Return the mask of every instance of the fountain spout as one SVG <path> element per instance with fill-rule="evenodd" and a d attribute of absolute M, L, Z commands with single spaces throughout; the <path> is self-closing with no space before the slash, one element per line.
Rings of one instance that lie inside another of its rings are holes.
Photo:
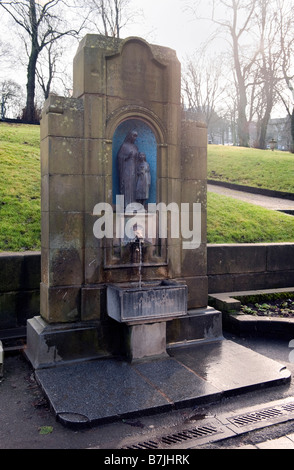
<path fill-rule="evenodd" d="M 142 232 L 141 233 L 140 231 L 136 233 L 135 241 L 136 247 L 135 249 L 138 254 L 139 252 L 139 269 L 138 267 L 139 273 L 139 287 L 141 290 L 142 286 L 142 247 L 144 243 L 144 238 Z"/>

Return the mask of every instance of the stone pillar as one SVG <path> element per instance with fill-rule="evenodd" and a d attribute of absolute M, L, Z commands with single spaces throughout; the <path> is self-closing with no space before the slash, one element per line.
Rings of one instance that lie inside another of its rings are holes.
<path fill-rule="evenodd" d="M 199 204 L 198 208 L 201 212 L 201 232 L 199 242 L 199 247 L 192 249 L 182 249 L 181 268 L 181 276 L 185 278 L 189 291 L 188 306 L 190 309 L 195 308 L 207 307 L 208 291 L 207 264 L 207 129 L 206 125 L 192 120 L 188 120 L 183 117 L 182 122 L 181 147 L 181 159 L 182 167 L 181 198 L 182 202 L 189 203 L 190 214 L 189 219 L 192 226 L 193 213 L 192 215 L 193 202 Z"/>
<path fill-rule="evenodd" d="M 42 231 L 41 246 L 41 317 L 49 323 L 63 323 L 79 321 L 81 317 L 81 287 L 84 283 L 83 267 L 84 261 L 84 153 L 83 127 L 84 115 L 83 102 L 79 100 L 50 96 L 44 107 L 41 123 L 41 168 L 42 182 L 41 209 Z"/>

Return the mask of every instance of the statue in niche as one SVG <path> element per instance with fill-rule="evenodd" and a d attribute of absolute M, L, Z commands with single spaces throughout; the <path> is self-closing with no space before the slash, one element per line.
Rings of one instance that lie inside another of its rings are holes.
<path fill-rule="evenodd" d="M 125 207 L 132 202 L 138 202 L 143 205 L 149 197 L 149 191 L 151 183 L 150 167 L 146 160 L 146 155 L 139 152 L 138 148 L 135 143 L 138 135 L 135 130 L 131 130 L 127 135 L 119 150 L 117 157 L 118 162 L 119 180 L 119 188 L 120 194 L 124 196 L 124 203 Z"/>
<path fill-rule="evenodd" d="M 138 158 L 137 171 L 136 194 L 136 201 L 144 205 L 146 201 L 149 197 L 149 191 L 151 183 L 150 167 L 146 159 L 146 155 L 143 153 L 139 153 Z"/>
<path fill-rule="evenodd" d="M 119 150 L 117 158 L 118 162 L 119 178 L 119 190 L 121 195 L 124 195 L 124 200 L 125 208 L 129 203 L 135 202 L 136 182 L 136 175 L 137 161 L 139 152 L 137 146 L 135 145 L 135 141 L 138 135 L 136 131 L 132 129 L 127 135 L 124 141 Z"/>

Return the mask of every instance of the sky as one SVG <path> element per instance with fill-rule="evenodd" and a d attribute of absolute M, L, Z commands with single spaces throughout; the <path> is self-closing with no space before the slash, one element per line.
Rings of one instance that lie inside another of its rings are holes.
<path fill-rule="evenodd" d="M 194 52 L 205 42 L 212 32 L 213 28 L 212 23 L 206 20 L 197 20 L 195 15 L 186 5 L 202 4 L 202 10 L 197 8 L 197 14 L 203 17 L 208 15 L 208 1 L 202 0 L 130 0 L 134 11 L 143 11 L 143 19 L 141 16 L 137 22 L 131 22 L 121 30 L 121 37 L 138 36 L 146 39 L 149 43 L 171 48 L 175 50 L 178 58 L 183 65 L 187 58 L 191 58 Z M 224 48 L 224 44 L 220 40 L 214 41 L 210 48 L 211 52 L 220 51 Z M 66 59 L 71 64 L 77 49 L 77 42 L 67 55 Z M 23 77 L 22 84 L 25 85 L 26 79 L 26 72 L 24 67 L 21 76 Z M 18 72 L 18 81 L 20 81 L 20 76 Z"/>
<path fill-rule="evenodd" d="M 148 42 L 171 48 L 175 50 L 179 59 L 180 60 L 193 53 L 208 36 L 209 28 L 209 23 L 204 20 L 200 22 L 196 20 L 193 14 L 185 8 L 187 4 L 187 0 L 131 0 L 137 10 L 142 9 L 144 13 L 145 24 L 131 24 L 122 30 L 122 36 L 140 36 L 146 38 Z"/>

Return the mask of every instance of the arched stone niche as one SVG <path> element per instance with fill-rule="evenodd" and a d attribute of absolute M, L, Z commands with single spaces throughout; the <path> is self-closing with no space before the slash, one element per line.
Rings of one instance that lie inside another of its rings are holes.
<path fill-rule="evenodd" d="M 118 161 L 117 157 L 120 148 L 123 143 L 125 138 L 130 131 L 134 130 L 137 132 L 138 136 L 135 143 L 138 148 L 139 152 L 146 154 L 146 160 L 150 167 L 151 183 L 149 194 L 149 199 L 145 202 L 150 203 L 157 203 L 157 143 L 155 135 L 150 126 L 144 121 L 140 119 L 131 119 L 124 120 L 116 129 L 112 141 L 112 177 L 113 199 L 113 204 L 116 204 L 116 196 L 120 194 L 119 187 Z"/>
<path fill-rule="evenodd" d="M 146 212 L 148 209 L 148 203 L 156 204 L 161 201 L 166 186 L 162 188 L 162 178 L 166 176 L 162 171 L 163 167 L 162 162 L 167 160 L 167 153 L 168 145 L 165 143 L 166 135 L 164 128 L 158 117 L 149 110 L 139 106 L 128 106 L 117 110 L 108 117 L 106 133 L 108 149 L 108 153 L 112 158 L 112 202 L 114 217 L 116 216 L 116 198 L 120 193 L 119 189 L 118 152 L 127 134 L 132 130 L 136 130 L 138 136 L 135 143 L 140 153 L 145 153 L 146 159 L 150 166 L 151 180 L 151 184 L 149 194 L 149 198 L 146 202 Z M 107 249 L 105 251 L 104 265 L 106 269 L 128 266 L 132 260 L 131 247 L 125 245 L 124 240 L 119 240 L 115 235 L 113 240 L 106 240 Z M 143 266 L 166 265 L 167 261 L 166 256 L 166 240 L 160 240 L 157 236 L 151 246 L 147 246 L 143 248 Z"/>

